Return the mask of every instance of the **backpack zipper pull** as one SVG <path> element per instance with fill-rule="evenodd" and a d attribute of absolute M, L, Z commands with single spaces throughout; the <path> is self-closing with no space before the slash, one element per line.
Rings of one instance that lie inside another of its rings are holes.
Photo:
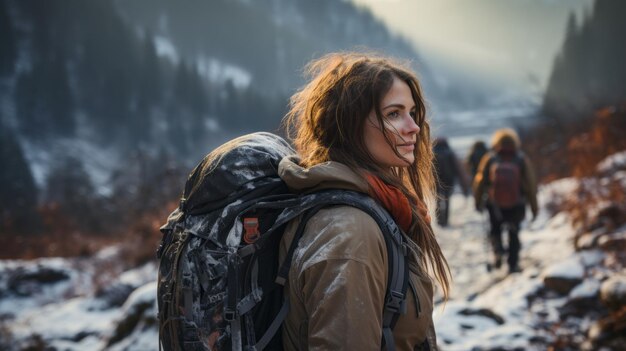
<path fill-rule="evenodd" d="M 250 244 L 254 243 L 258 239 L 260 235 L 259 230 L 259 224 L 258 217 L 245 217 L 243 220 L 243 224 L 245 232 L 243 239 L 245 243 Z"/>

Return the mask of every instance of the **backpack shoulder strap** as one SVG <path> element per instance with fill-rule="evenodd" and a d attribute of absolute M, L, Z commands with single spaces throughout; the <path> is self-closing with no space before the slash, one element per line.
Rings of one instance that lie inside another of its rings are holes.
<path fill-rule="evenodd" d="M 309 195 L 314 197 L 310 207 L 306 210 L 294 236 L 285 260 L 279 270 L 277 282 L 284 283 L 288 274 L 293 254 L 299 240 L 303 235 L 306 223 L 314 214 L 324 207 L 335 205 L 348 205 L 364 211 L 374 219 L 380 228 L 384 238 L 388 257 L 388 277 L 383 313 L 383 335 L 382 346 L 391 351 L 395 349 L 395 343 L 393 338 L 392 331 L 400 314 L 406 312 L 406 298 L 409 276 L 408 260 L 406 258 L 408 250 L 405 240 L 399 228 L 389 213 L 370 197 L 361 193 L 345 190 L 329 190 Z"/>

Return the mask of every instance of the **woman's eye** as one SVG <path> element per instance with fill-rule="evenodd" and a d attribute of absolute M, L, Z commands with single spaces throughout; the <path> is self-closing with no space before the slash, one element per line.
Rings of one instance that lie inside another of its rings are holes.
<path fill-rule="evenodd" d="M 412 116 L 415 120 L 416 115 L 416 111 L 412 111 L 410 112 L 411 118 Z"/>
<path fill-rule="evenodd" d="M 393 111 L 389 113 L 388 113 L 386 117 L 391 119 L 396 118 L 400 115 L 398 111 Z"/>

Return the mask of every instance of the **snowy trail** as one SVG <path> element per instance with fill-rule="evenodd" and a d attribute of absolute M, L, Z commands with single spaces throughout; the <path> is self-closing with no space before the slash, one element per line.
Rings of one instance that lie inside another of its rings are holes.
<path fill-rule="evenodd" d="M 474 207 L 474 199 L 470 196 L 466 197 L 456 192 L 451 198 L 450 225 L 444 228 L 435 225 L 434 229 L 438 240 L 449 263 L 453 279 L 450 300 L 471 300 L 477 295 L 484 293 L 495 284 L 510 276 L 507 271 L 506 257 L 501 268 L 496 270 L 493 266 L 489 272 L 486 264 L 493 264 L 493 258 L 491 248 L 487 238 L 489 228 L 487 211 L 477 212 Z M 522 222 L 519 236 L 521 242 L 520 261 L 521 275 L 534 276 L 538 274 L 538 270 L 545 266 L 551 261 L 555 261 L 568 255 L 572 251 L 561 239 L 566 239 L 570 235 L 558 236 L 552 241 L 545 235 L 539 234 L 545 230 L 551 232 L 550 228 L 545 228 L 548 219 L 545 210 L 541 211 L 538 219 L 534 222 L 530 222 L 530 210 L 527 209 L 526 220 Z M 550 247 L 559 247 L 560 254 L 555 257 Z M 505 248 L 507 244 L 507 236 L 505 230 L 502 237 Z"/>
<path fill-rule="evenodd" d="M 443 228 L 435 226 L 435 232 L 450 266 L 453 278 L 450 299 L 444 303 L 439 298 L 435 310 L 434 319 L 441 349 L 447 351 L 482 349 L 495 349 L 510 350 L 514 349 L 537 350 L 545 349 L 545 343 L 551 336 L 536 327 L 541 324 L 557 322 L 558 316 L 557 310 L 567 298 L 539 299 L 533 298 L 543 289 L 543 275 L 547 268 L 563 262 L 570 268 L 573 261 L 593 261 L 597 259 L 593 253 L 584 258 L 574 256 L 572 237 L 573 229 L 566 215 L 559 215 L 549 218 L 545 208 L 540 208 L 540 214 L 535 222 L 529 222 L 529 212 L 520 232 L 521 249 L 520 256 L 521 273 L 508 274 L 506 263 L 498 270 L 487 271 L 486 266 L 492 259 L 491 251 L 486 239 L 488 229 L 487 214 L 474 211 L 473 198 L 454 194 L 451 200 L 450 226 Z M 539 202 L 544 203 L 550 192 L 540 190 Z M 503 235 L 505 247 L 507 235 Z"/>
<path fill-rule="evenodd" d="M 492 259 L 490 248 L 486 240 L 487 214 L 475 212 L 472 198 L 454 194 L 451 200 L 450 224 L 447 228 L 433 227 L 451 268 L 452 284 L 450 299 L 443 304 L 439 293 L 433 317 L 441 351 L 493 350 L 545 350 L 557 336 L 551 326 L 561 323 L 559 310 L 568 300 L 568 295 L 560 295 L 545 289 L 544 278 L 548 273 L 561 272 L 568 276 L 575 272 L 593 269 L 604 259 L 604 254 L 596 250 L 574 252 L 573 239 L 575 231 L 566 212 L 551 217 L 545 207 L 540 207 L 540 217 L 534 222 L 523 222 L 521 232 L 520 273 L 509 274 L 506 265 L 497 270 L 487 271 L 486 264 Z M 0 272 L 18 265 L 24 266 L 27 272 L 40 270 L 44 267 L 54 268 L 70 277 L 55 284 L 35 287 L 29 296 L 5 295 L 0 301 L 0 314 L 17 316 L 5 326 L 19 342 L 26 343 L 34 335 L 42 335 L 48 344 L 60 349 L 76 351 L 89 350 L 158 350 L 156 332 L 154 327 L 156 283 L 152 280 L 156 274 L 156 266 L 152 263 L 125 273 L 111 283 L 112 287 L 136 289 L 123 306 L 110 306 L 106 296 L 81 296 L 68 299 L 68 294 L 84 284 L 83 290 L 94 288 L 88 283 L 93 280 L 81 278 L 71 260 L 55 259 L 42 259 L 31 262 L 0 262 Z M 101 345 L 125 318 L 138 318 L 131 313 L 141 306 L 143 322 L 121 341 L 110 348 Z M 575 182 L 562 180 L 540 188 L 539 203 L 546 205 L 549 199 L 570 193 Z M 590 277 L 577 294 L 585 294 L 585 289 L 600 284 L 598 278 Z M 6 278 L 0 273 L 0 288 L 9 286 Z M 587 319 L 579 329 L 587 331 L 590 323 Z M 116 257 L 103 253 L 99 259 L 106 260 Z M 69 324 L 58 321 L 74 321 Z"/>
<path fill-rule="evenodd" d="M 488 272 L 487 264 L 492 262 L 492 257 L 489 244 L 487 240 L 488 220 L 486 212 L 480 213 L 475 210 L 472 196 L 466 197 L 460 194 L 454 194 L 451 199 L 450 226 L 443 228 L 439 227 L 435 224 L 435 231 L 440 244 L 450 266 L 453 279 L 450 300 L 464 300 L 471 299 L 476 295 L 485 291 L 496 281 L 506 276 L 506 267 Z"/>
<path fill-rule="evenodd" d="M 508 269 L 505 263 L 498 269 L 487 270 L 487 264 L 492 262 L 491 249 L 487 240 L 488 224 L 488 216 L 486 212 L 480 213 L 474 210 L 473 198 L 456 193 L 451 200 L 450 224 L 447 228 L 435 227 L 436 234 L 450 267 L 453 281 L 449 300 L 444 304 L 439 299 L 435 312 L 434 318 L 439 338 L 439 343 L 443 350 L 468 350 L 477 347 L 517 344 L 525 349 L 529 347 L 528 340 L 534 333 L 528 329 L 528 319 L 532 318 L 531 313 L 522 312 L 528 307 L 524 305 L 524 299 L 512 298 L 509 303 L 506 298 L 517 291 L 526 291 L 534 289 L 521 282 L 523 275 L 530 274 L 537 276 L 537 272 L 531 273 L 534 265 L 530 259 L 528 249 L 524 243 L 526 237 L 534 236 L 527 230 L 528 222 L 523 222 L 520 234 L 523 249 L 520 253 L 520 265 L 524 271 L 520 274 L 508 275 Z M 478 311 L 484 308 L 507 320 L 503 325 L 499 325 L 496 320 L 480 315 L 463 316 L 462 310 Z M 505 247 L 507 235 L 503 235 Z"/>

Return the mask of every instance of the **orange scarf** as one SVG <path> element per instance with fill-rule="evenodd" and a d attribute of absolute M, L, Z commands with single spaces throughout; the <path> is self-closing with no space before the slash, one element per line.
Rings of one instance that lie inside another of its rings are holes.
<path fill-rule="evenodd" d="M 386 184 L 378 177 L 371 174 L 367 174 L 366 177 L 370 189 L 369 194 L 376 200 L 391 214 L 400 228 L 406 232 L 408 231 L 412 222 L 411 206 L 409 201 L 405 195 L 396 187 Z M 418 200 L 417 204 L 416 204 L 418 212 L 424 218 L 426 222 L 430 223 L 430 218 L 426 206 L 422 201 Z"/>

